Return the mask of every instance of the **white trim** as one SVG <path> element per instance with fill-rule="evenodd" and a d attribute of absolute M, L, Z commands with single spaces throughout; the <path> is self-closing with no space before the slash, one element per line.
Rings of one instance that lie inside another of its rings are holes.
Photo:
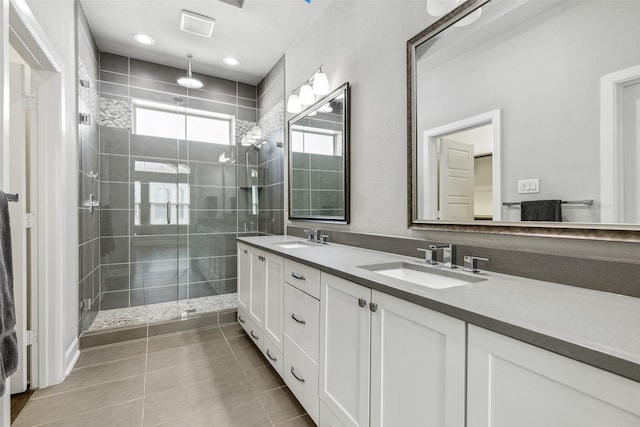
<path fill-rule="evenodd" d="M 77 360 L 80 355 L 79 346 L 79 341 L 77 337 L 68 348 L 65 352 L 65 367 L 64 371 L 66 377 L 70 374 Z"/>
<path fill-rule="evenodd" d="M 492 179 L 493 195 L 493 221 L 500 221 L 502 214 L 501 169 L 501 108 L 490 111 L 424 131 L 422 144 L 418 144 L 418 151 L 417 155 L 418 163 L 417 178 L 422 187 L 419 203 L 418 219 L 425 219 L 426 213 L 430 220 L 436 218 L 434 198 L 429 195 L 436 194 L 437 176 L 437 169 L 429 167 L 429 160 L 437 153 L 436 142 L 438 138 L 449 134 L 491 123 L 493 127 Z M 429 185 L 424 185 L 425 181 Z"/>
<path fill-rule="evenodd" d="M 640 82 L 640 65 L 638 65 L 605 75 L 601 77 L 600 92 L 600 160 L 601 222 L 607 224 L 621 223 L 624 201 L 622 196 L 624 183 L 622 161 L 623 163 L 622 142 L 620 128 L 621 128 L 622 90 L 626 87 Z"/>

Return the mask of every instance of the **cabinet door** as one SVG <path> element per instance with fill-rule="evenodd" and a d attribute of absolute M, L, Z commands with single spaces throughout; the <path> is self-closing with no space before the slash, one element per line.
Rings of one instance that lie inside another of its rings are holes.
<path fill-rule="evenodd" d="M 238 307 L 248 312 L 250 297 L 251 269 L 250 271 L 250 254 L 249 249 L 246 245 L 237 244 L 237 262 L 238 266 L 237 277 L 238 282 L 237 285 L 237 289 Z"/>
<path fill-rule="evenodd" d="M 343 426 L 369 426 L 370 316 L 369 306 L 371 290 L 356 284 L 321 272 L 320 305 L 320 399 L 340 421 Z"/>
<path fill-rule="evenodd" d="M 372 299 L 377 306 L 372 306 L 371 363 L 371 426 L 464 427 L 465 409 L 465 322 L 373 290 Z"/>
<path fill-rule="evenodd" d="M 468 335 L 468 427 L 508 426 L 531 427 L 598 427 L 605 426 L 628 427 L 640 425 L 640 383 L 632 381 L 559 355 L 478 327 L 470 325 Z"/>
<path fill-rule="evenodd" d="M 251 249 L 250 252 L 250 294 L 248 311 L 251 320 L 255 323 L 258 328 L 263 328 L 264 292 L 263 290 L 264 286 L 266 265 L 264 253 L 261 251 Z"/>
<path fill-rule="evenodd" d="M 264 299 L 265 303 L 264 310 L 264 334 L 271 342 L 279 352 L 282 352 L 283 316 L 283 257 L 265 253 L 265 268 Z"/>

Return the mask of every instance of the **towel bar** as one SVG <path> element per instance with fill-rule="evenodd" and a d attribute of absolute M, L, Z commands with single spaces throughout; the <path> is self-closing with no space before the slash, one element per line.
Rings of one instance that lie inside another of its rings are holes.
<path fill-rule="evenodd" d="M 5 193 L 5 194 L 7 201 L 12 202 L 18 202 L 19 198 L 19 196 L 16 192 L 16 194 L 11 194 Z"/>
<path fill-rule="evenodd" d="M 588 200 L 570 201 L 561 201 L 561 204 L 580 205 L 593 205 L 593 202 L 594 203 L 592 199 L 586 199 Z M 509 207 L 514 206 L 520 206 L 521 202 L 503 202 L 502 205 L 505 206 Z"/>

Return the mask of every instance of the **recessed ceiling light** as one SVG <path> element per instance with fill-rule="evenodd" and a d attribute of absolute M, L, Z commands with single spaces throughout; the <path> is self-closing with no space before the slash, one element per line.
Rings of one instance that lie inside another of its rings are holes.
<path fill-rule="evenodd" d="M 222 59 L 223 63 L 224 63 L 231 66 L 236 66 L 240 64 L 240 62 L 236 59 L 232 57 L 226 57 Z"/>
<path fill-rule="evenodd" d="M 153 45 L 155 44 L 155 40 L 151 37 L 147 35 L 143 34 L 135 34 L 131 37 L 138 42 L 145 45 Z"/>

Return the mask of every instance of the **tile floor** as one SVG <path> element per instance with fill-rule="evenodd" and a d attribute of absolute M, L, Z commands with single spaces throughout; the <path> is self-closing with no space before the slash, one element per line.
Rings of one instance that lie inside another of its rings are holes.
<path fill-rule="evenodd" d="M 237 323 L 225 325 L 83 350 L 72 372 L 62 384 L 36 391 L 13 425 L 17 427 L 34 426 L 94 427 L 173 426 L 230 426 L 245 427 L 262 426 L 302 427 L 315 425 L 280 378 Z"/>

